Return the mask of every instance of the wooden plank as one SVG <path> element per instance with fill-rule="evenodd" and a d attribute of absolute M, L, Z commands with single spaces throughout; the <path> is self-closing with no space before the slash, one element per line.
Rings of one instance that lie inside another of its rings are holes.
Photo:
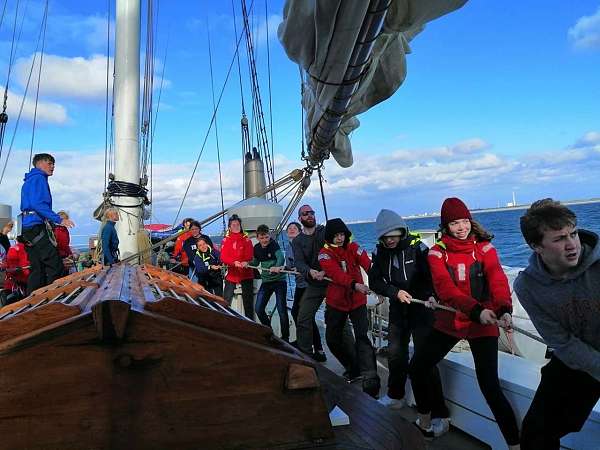
<path fill-rule="evenodd" d="M 79 308 L 75 306 L 70 306 L 57 302 L 41 306 L 23 314 L 18 314 L 12 317 L 0 321 L 0 342 L 17 338 L 26 334 L 72 317 L 79 315 L 81 312 Z"/>
<path fill-rule="evenodd" d="M 371 448 L 386 449 L 425 449 L 425 444 L 422 435 L 414 426 L 403 419 L 391 414 L 388 409 L 364 393 L 356 386 L 347 384 L 344 379 L 322 365 L 318 365 L 317 370 L 323 389 L 323 393 L 330 410 L 337 404 L 350 418 L 350 425 L 343 427 L 335 427 L 336 437 L 341 434 L 340 438 L 352 440 L 356 443 L 359 439 Z"/>
<path fill-rule="evenodd" d="M 208 329 L 220 332 L 264 345 L 269 345 L 276 346 L 285 351 L 296 352 L 291 346 L 284 346 L 283 342 L 275 338 L 272 331 L 269 327 L 212 310 L 181 301 L 175 299 L 171 297 L 164 297 L 162 300 L 145 304 L 145 310 L 187 323 Z"/>
<path fill-rule="evenodd" d="M 324 402 L 318 389 L 286 390 L 284 382 L 291 359 L 283 353 L 226 336 L 216 343 L 214 339 L 215 333 L 133 312 L 128 323 L 127 339 L 120 345 L 106 346 L 97 341 L 93 324 L 70 332 L 0 356 L 4 383 L 12 388 L 0 391 L 0 431 L 3 437 L 2 449 L 25 448 L 105 448 L 118 449 L 139 448 L 158 449 L 241 448 L 245 449 L 272 448 L 312 448 L 333 437 Z"/>

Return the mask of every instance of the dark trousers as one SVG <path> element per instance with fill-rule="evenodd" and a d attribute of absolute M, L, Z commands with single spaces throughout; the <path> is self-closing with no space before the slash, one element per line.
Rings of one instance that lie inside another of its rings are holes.
<path fill-rule="evenodd" d="M 600 398 L 600 382 L 587 373 L 569 368 L 554 355 L 548 364 L 541 369 L 541 380 L 531 405 L 523 421 L 522 427 L 521 450 L 558 450 L 560 446 L 560 439 L 569 433 L 580 431 L 595 405 Z"/>
<path fill-rule="evenodd" d="M 348 312 L 335 309 L 328 305 L 325 312 L 326 332 L 326 338 L 327 344 L 332 353 L 352 376 L 363 375 L 363 389 L 373 396 L 377 396 L 379 389 L 379 378 L 377 374 L 376 358 L 374 349 L 368 336 L 368 317 L 366 305 L 360 307 Z M 355 338 L 354 346 L 350 345 L 344 338 L 344 328 L 348 318 L 352 322 Z"/>
<path fill-rule="evenodd" d="M 292 317 L 297 328 L 298 320 L 298 315 L 300 307 L 300 302 L 306 288 L 305 287 L 301 288 L 296 287 L 294 293 L 294 297 L 291 312 Z M 313 343 L 314 351 L 322 351 L 323 349 L 321 338 L 318 327 L 316 321 L 313 316 L 313 323 L 312 327 L 313 331 Z"/>
<path fill-rule="evenodd" d="M 244 309 L 244 314 L 248 319 L 254 320 L 254 310 L 253 287 L 253 279 L 247 279 L 240 282 L 242 290 L 242 297 Z M 225 279 L 225 283 L 223 296 L 230 306 L 231 305 L 237 283 L 226 280 Z"/>
<path fill-rule="evenodd" d="M 420 326 L 412 327 L 407 319 L 402 321 L 389 323 L 388 344 L 388 367 L 389 371 L 388 384 L 388 396 L 395 399 L 402 399 L 405 395 L 405 387 L 409 369 L 409 345 L 411 334 L 413 339 L 414 352 L 416 353 L 421 350 L 432 330 L 431 326 Z M 442 389 L 441 380 L 437 366 L 433 366 L 430 376 L 430 383 L 428 387 L 430 399 L 432 417 L 437 418 L 445 418 L 449 417 L 449 412 L 445 404 Z"/>
<path fill-rule="evenodd" d="M 287 310 L 286 296 L 287 294 L 287 284 L 285 280 L 280 281 L 262 282 L 258 292 L 255 308 L 256 313 L 260 321 L 264 325 L 271 326 L 271 320 L 266 313 L 266 307 L 273 293 L 275 293 L 276 299 L 276 306 L 280 320 L 281 338 L 289 342 L 289 320 Z"/>
<path fill-rule="evenodd" d="M 477 337 L 468 340 L 474 360 L 477 379 L 481 391 L 489 406 L 508 445 L 514 445 L 519 443 L 519 432 L 515 416 L 511 406 L 501 390 L 498 377 L 498 337 Z M 433 406 L 431 398 L 432 368 L 445 357 L 445 356 L 460 339 L 434 329 L 427 338 L 425 343 L 415 353 L 410 365 L 410 376 L 418 412 L 422 414 L 432 413 Z"/>
<path fill-rule="evenodd" d="M 32 246 L 26 246 L 26 250 L 30 264 L 30 273 L 27 285 L 27 295 L 29 295 L 38 288 L 48 285 L 52 283 L 64 274 L 64 266 L 56 248 L 50 241 L 44 224 L 29 228 L 23 229 L 22 235 L 27 242 L 32 242 L 40 233 L 44 233 L 42 238 Z"/>

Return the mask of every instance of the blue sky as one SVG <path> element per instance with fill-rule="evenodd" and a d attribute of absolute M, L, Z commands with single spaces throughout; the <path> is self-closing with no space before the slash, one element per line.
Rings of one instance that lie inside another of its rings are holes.
<path fill-rule="evenodd" d="M 352 135 L 355 163 L 351 169 L 340 169 L 332 159 L 325 165 L 326 192 L 330 214 L 352 219 L 374 218 L 380 208 L 392 208 L 405 215 L 436 210 L 446 196 L 459 195 L 474 207 L 494 206 L 510 201 L 513 190 L 521 203 L 549 196 L 561 199 L 597 197 L 600 161 L 600 1 L 531 0 L 526 2 L 498 2 L 471 0 L 462 8 L 432 22 L 410 42 L 412 53 L 407 56 L 408 78 L 393 97 L 360 116 L 361 126 Z M 56 173 L 51 181 L 56 209 L 70 209 L 84 234 L 95 227 L 89 214 L 100 200 L 104 174 L 106 45 L 107 41 L 107 2 L 50 1 L 34 152 L 49 151 L 58 157 Z M 197 2 L 176 0 L 160 2 L 155 85 L 159 84 L 164 65 L 164 80 L 154 146 L 154 221 L 172 222 L 208 127 L 212 109 L 207 46 L 207 27 L 211 34 L 215 88 L 220 91 L 233 54 L 235 40 L 231 2 Z M 257 60 L 265 111 L 268 115 L 267 27 L 269 31 L 274 137 L 277 176 L 302 165 L 299 157 L 301 137 L 300 85 L 297 66 L 287 58 L 275 34 L 283 12 L 283 1 L 265 0 L 256 0 L 253 21 L 257 43 Z M 227 84 L 218 116 L 218 123 L 226 203 L 235 203 L 241 193 L 240 90 L 237 69 Z M 9 87 L 8 109 L 10 116 L 0 167 L 4 164 L 37 41 L 44 2 L 29 0 Z M 18 208 L 19 182 L 28 166 L 36 70 L 0 191 L 0 198 Z M 219 207 L 215 143 L 211 136 L 182 212 L 186 216 L 207 217 Z M 10 1 L 0 31 L 0 80 L 5 84 L 16 0 Z M 241 60 L 245 104 L 248 109 L 251 95 L 244 51 Z M 320 211 L 318 191 L 313 186 L 305 199 Z M 235 0 L 238 33 L 241 29 L 240 0 Z"/>

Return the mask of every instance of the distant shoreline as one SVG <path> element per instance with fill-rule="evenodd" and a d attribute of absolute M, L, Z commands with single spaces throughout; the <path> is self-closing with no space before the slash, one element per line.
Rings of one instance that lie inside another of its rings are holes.
<path fill-rule="evenodd" d="M 521 205 L 510 206 L 491 208 L 473 209 L 470 211 L 474 214 L 503 211 L 516 210 L 523 210 L 529 208 L 532 204 L 523 204 Z M 589 204 L 600 203 L 600 198 L 594 198 L 590 199 L 561 201 L 561 204 L 566 205 L 572 205 Z M 403 216 L 404 219 L 409 219 L 432 218 L 439 217 L 441 213 L 424 213 L 413 215 Z M 357 220 L 345 222 L 348 224 L 354 224 L 371 223 L 375 222 L 375 219 L 368 219 L 364 220 Z"/>

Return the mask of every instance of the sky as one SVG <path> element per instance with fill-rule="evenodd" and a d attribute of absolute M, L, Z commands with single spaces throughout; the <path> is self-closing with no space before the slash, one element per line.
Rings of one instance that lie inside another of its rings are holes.
<path fill-rule="evenodd" d="M 393 209 L 403 215 L 438 211 L 445 196 L 460 196 L 472 207 L 495 207 L 511 201 L 513 191 L 519 204 L 546 197 L 564 200 L 599 197 L 597 177 L 600 172 L 600 0 L 530 0 L 526 2 L 470 0 L 462 8 L 433 21 L 411 40 L 405 82 L 391 98 L 359 116 L 361 125 L 351 136 L 355 163 L 351 168 L 341 169 L 332 159 L 325 162 L 324 187 L 329 215 L 351 220 L 373 219 L 381 208 Z M 4 87 L 9 73 L 7 111 L 9 115 L 0 162 L 0 169 L 6 167 L 0 190 L 0 201 L 18 208 L 23 174 L 29 169 L 29 153 L 50 152 L 58 159 L 54 175 L 50 180 L 55 210 L 68 209 L 78 226 L 72 233 L 85 236 L 98 228 L 90 214 L 100 201 L 104 184 L 106 137 L 106 70 L 114 55 L 114 1 L 50 0 L 44 45 L 38 44 L 45 1 L 20 0 L 17 18 L 21 36 L 10 65 L 11 44 L 17 0 L 9 0 L 0 27 L 0 81 Z M 155 51 L 154 102 L 156 113 L 152 172 L 153 222 L 173 223 L 209 127 L 213 110 L 208 45 L 210 35 L 215 96 L 223 89 L 217 122 L 225 206 L 238 202 L 242 194 L 240 118 L 243 100 L 248 111 L 251 93 L 245 50 L 241 54 L 241 78 L 236 64 L 224 86 L 235 48 L 235 29 L 241 31 L 240 0 L 229 2 L 171 0 L 158 3 Z M 304 165 L 301 160 L 302 130 L 299 71 L 277 40 L 277 28 L 282 19 L 284 0 L 255 0 L 251 16 L 263 105 L 270 134 L 272 128 L 276 178 Z M 180 215 L 204 218 L 221 208 L 215 134 L 212 128 Z M 324 217 L 316 178 L 303 200 Z M 38 99 L 35 133 L 32 133 L 36 94 Z M 24 95 L 25 100 L 16 132 L 15 127 Z M 43 62 L 37 91 L 40 55 Z"/>

